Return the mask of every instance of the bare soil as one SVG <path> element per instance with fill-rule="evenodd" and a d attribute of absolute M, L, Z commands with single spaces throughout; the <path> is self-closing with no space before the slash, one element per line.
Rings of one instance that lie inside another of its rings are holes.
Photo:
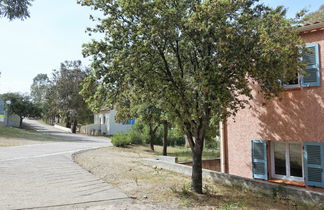
<path fill-rule="evenodd" d="M 315 207 L 297 203 L 280 198 L 274 198 L 244 190 L 244 189 L 226 186 L 216 183 L 204 181 L 204 195 L 197 195 L 190 190 L 190 177 L 165 170 L 160 169 L 154 166 L 148 166 L 141 163 L 139 159 L 153 156 L 153 152 L 139 150 L 135 147 L 125 148 L 108 147 L 79 153 L 74 156 L 75 161 L 88 171 L 110 184 L 120 189 L 130 197 L 137 201 L 136 208 L 147 207 L 150 209 L 258 209 L 318 209 Z"/>

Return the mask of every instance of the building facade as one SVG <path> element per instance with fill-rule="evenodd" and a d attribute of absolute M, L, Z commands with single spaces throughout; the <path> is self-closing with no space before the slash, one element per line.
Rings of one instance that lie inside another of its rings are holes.
<path fill-rule="evenodd" d="M 222 126 L 222 171 L 231 174 L 248 178 L 262 179 L 267 180 L 279 180 L 296 182 L 306 186 L 324 187 L 324 76 L 324 23 L 316 23 L 301 27 L 300 36 L 304 39 L 307 44 L 309 51 L 302 59 L 307 64 L 306 75 L 300 75 L 296 76 L 296 81 L 284 86 L 285 89 L 281 95 L 280 99 L 275 99 L 267 101 L 258 92 L 258 88 L 254 86 L 253 91 L 254 98 L 250 103 L 252 108 L 247 108 L 239 111 L 235 119 L 228 119 Z"/>
<path fill-rule="evenodd" d="M 84 125 L 81 129 L 81 133 L 84 133 L 90 135 L 113 135 L 119 133 L 125 133 L 129 130 L 130 130 L 132 126 L 135 122 L 135 120 L 131 120 L 125 123 L 118 123 L 115 121 L 115 117 L 117 112 L 116 110 L 103 109 L 98 113 L 94 114 L 94 124 L 85 126 Z"/>

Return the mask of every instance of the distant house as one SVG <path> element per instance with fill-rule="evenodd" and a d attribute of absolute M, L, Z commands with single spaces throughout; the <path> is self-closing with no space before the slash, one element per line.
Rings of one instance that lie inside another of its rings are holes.
<path fill-rule="evenodd" d="M 223 125 L 221 129 L 222 160 L 221 163 L 223 172 L 238 176 L 255 179 L 260 179 L 291 184 L 306 186 L 312 186 L 324 188 L 324 22 L 306 25 L 300 28 L 300 35 L 307 43 L 306 47 L 313 53 L 308 53 L 302 58 L 306 65 L 305 74 L 296 75 L 296 80 L 284 86 L 285 89 L 281 96 L 281 100 L 275 99 L 269 101 L 265 101 L 258 91 L 258 86 L 253 87 L 253 98 L 250 109 L 244 109 L 239 111 L 234 120 L 228 119 Z"/>
<path fill-rule="evenodd" d="M 133 124 L 135 124 L 135 120 L 131 120 L 125 123 L 118 123 L 115 121 L 115 117 L 117 112 L 116 110 L 104 109 L 100 109 L 102 110 L 98 113 L 94 114 L 94 124 L 83 126 L 81 128 L 81 133 L 87 134 L 90 135 L 113 135 L 117 133 L 125 133 L 129 130 L 130 130 Z"/>
<path fill-rule="evenodd" d="M 19 116 L 15 115 L 8 115 L 5 108 L 5 103 L 0 96 L 0 126 L 6 126 L 15 127 L 19 127 L 20 123 L 20 119 Z"/>

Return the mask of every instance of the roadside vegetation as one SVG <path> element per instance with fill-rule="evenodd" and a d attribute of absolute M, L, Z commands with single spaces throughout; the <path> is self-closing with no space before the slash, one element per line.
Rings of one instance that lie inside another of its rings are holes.
<path fill-rule="evenodd" d="M 164 130 L 162 126 L 158 127 L 155 135 L 154 142 L 151 142 L 150 129 L 144 124 L 136 123 L 131 130 L 126 133 L 122 133 L 116 134 L 111 137 L 113 145 L 117 147 L 123 147 L 132 148 L 136 147 L 140 151 L 150 151 L 154 154 L 159 155 L 164 155 L 164 152 L 167 151 L 167 155 L 170 156 L 178 157 L 178 161 L 188 161 L 192 160 L 192 153 L 190 147 L 186 142 L 184 134 L 178 128 L 173 128 L 168 131 L 167 142 L 166 140 L 167 145 L 164 145 Z M 206 137 L 206 142 L 202 157 L 205 159 L 210 159 L 219 158 L 219 144 L 216 138 L 217 133 L 218 135 L 218 130 L 216 130 Z M 154 144 L 154 150 L 151 149 L 150 144 Z"/>

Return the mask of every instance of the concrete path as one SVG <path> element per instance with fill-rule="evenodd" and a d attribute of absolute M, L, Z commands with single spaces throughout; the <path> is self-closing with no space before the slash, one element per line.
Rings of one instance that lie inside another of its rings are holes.
<path fill-rule="evenodd" d="M 114 206 L 119 203 L 130 202 L 130 199 L 122 192 L 103 182 L 92 175 L 73 162 L 72 157 L 73 153 L 87 149 L 111 146 L 110 142 L 99 137 L 90 137 L 65 133 L 50 126 L 40 124 L 36 121 L 26 120 L 26 124 L 33 127 L 41 132 L 62 137 L 62 142 L 45 144 L 31 145 L 12 147 L 0 147 L 0 209 L 78 209 L 91 208 L 91 206 L 110 205 Z"/>

